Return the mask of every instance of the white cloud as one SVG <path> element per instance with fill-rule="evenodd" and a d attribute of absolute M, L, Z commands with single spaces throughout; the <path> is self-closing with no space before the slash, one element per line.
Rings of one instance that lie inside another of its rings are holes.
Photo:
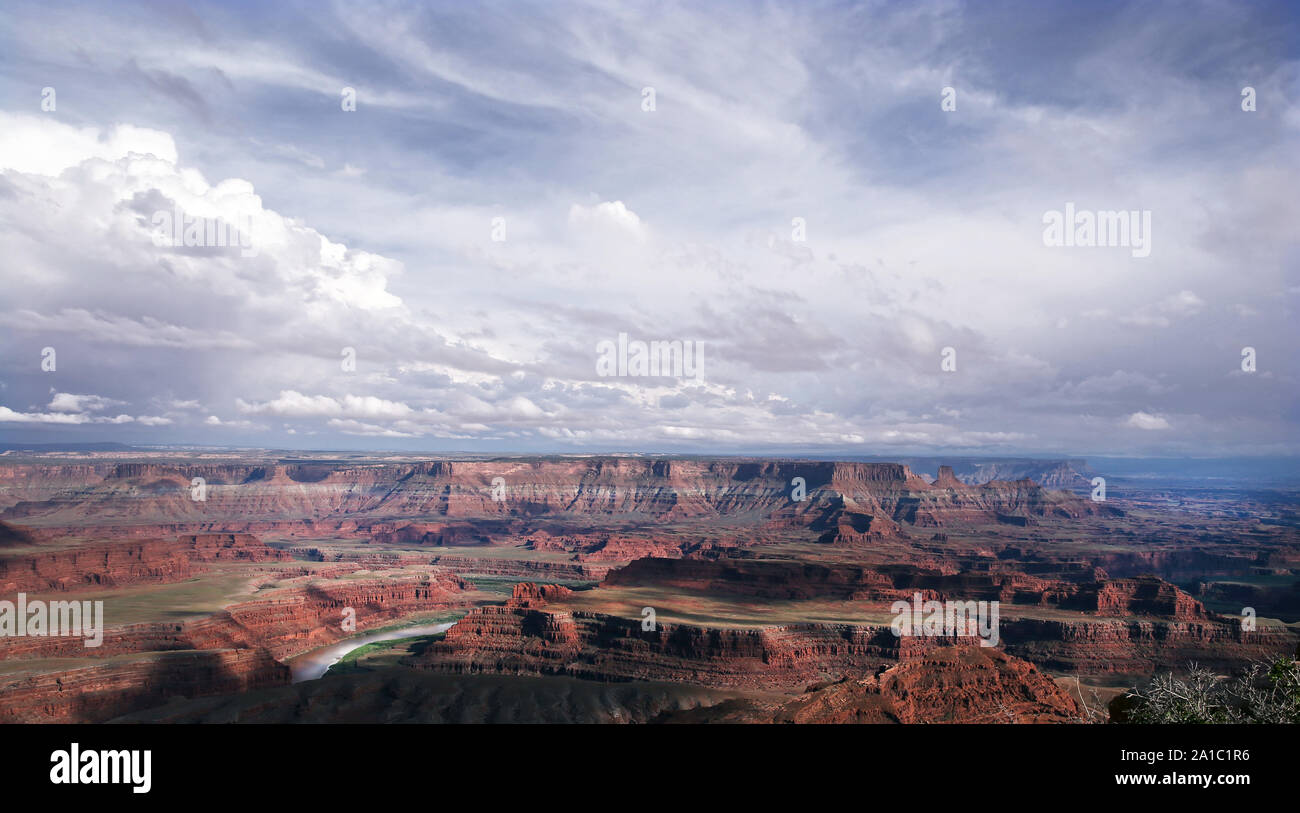
<path fill-rule="evenodd" d="M 125 414 L 120 414 L 116 416 L 93 416 L 82 413 L 56 412 L 43 413 L 31 412 L 19 412 L 4 406 L 0 406 L 0 423 L 85 424 L 124 424 L 136 421 L 135 417 Z"/>
<path fill-rule="evenodd" d="M 1163 430 L 1170 429 L 1171 425 L 1164 417 L 1139 411 L 1130 415 L 1124 423 L 1130 427 L 1145 430 Z"/>
<path fill-rule="evenodd" d="M 209 426 L 226 428 L 245 429 L 252 428 L 256 426 L 253 422 L 245 420 L 224 420 L 214 415 L 210 415 L 205 419 L 204 424 Z"/>
<path fill-rule="evenodd" d="M 338 416 L 358 418 L 381 418 L 394 419 L 410 415 L 414 410 L 405 404 L 371 396 L 356 396 L 349 394 L 337 399 L 322 395 L 309 396 L 293 390 L 284 390 L 276 399 L 263 403 L 249 403 L 237 398 L 237 407 L 243 412 L 255 414 L 267 414 L 285 417 L 329 417 Z"/>
<path fill-rule="evenodd" d="M 5 406 L 0 406 L 0 422 L 23 423 L 52 423 L 75 424 L 88 423 L 91 419 L 87 416 L 78 414 L 56 413 L 27 413 L 17 412 Z"/>
<path fill-rule="evenodd" d="M 644 240 L 647 234 L 646 229 L 638 215 L 626 207 L 622 200 L 610 202 L 606 201 L 590 207 L 574 204 L 569 208 L 568 221 L 570 227 L 582 233 L 607 234 L 629 237 L 638 240 Z"/>
<path fill-rule="evenodd" d="M 19 115 L 0 111 L 0 169 L 54 176 L 87 160 L 116 161 L 132 155 L 150 155 L 174 164 L 177 160 L 176 145 L 169 134 L 145 128 L 122 124 L 105 131 L 95 127 L 76 128 L 71 126 L 52 123 L 37 117 Z"/>
<path fill-rule="evenodd" d="M 360 436 L 398 438 L 405 438 L 416 437 L 421 433 L 415 432 L 403 432 L 390 428 L 350 419 L 335 419 L 328 420 L 328 426 L 346 434 Z"/>
<path fill-rule="evenodd" d="M 79 413 L 99 411 L 114 406 L 124 405 L 125 402 L 97 395 L 64 393 L 55 393 L 47 408 L 53 412 L 72 413 Z"/>

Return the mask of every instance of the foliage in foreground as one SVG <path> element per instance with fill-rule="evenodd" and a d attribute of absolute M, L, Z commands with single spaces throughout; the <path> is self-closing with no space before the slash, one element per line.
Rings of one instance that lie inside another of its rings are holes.
<path fill-rule="evenodd" d="M 1261 723 L 1269 724 L 1300 723 L 1300 662 L 1281 656 L 1271 662 L 1256 662 L 1234 677 L 1226 678 L 1193 663 L 1187 675 L 1182 677 L 1167 673 L 1156 677 L 1145 687 L 1131 690 L 1112 704 L 1112 721 L 1147 724 Z"/>

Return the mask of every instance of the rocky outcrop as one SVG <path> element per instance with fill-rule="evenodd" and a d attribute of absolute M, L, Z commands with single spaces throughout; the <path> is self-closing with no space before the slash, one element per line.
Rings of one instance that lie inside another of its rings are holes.
<path fill-rule="evenodd" d="M 195 564 L 230 561 L 261 562 L 288 560 L 288 554 L 269 548 L 254 536 L 243 534 L 201 534 L 166 540 L 116 541 L 84 543 L 76 546 L 32 551 L 27 547 L 20 553 L 0 554 L 0 593 L 57 591 L 124 586 L 130 584 L 171 582 L 189 578 L 199 569 Z"/>
<path fill-rule="evenodd" d="M 643 628 L 643 620 L 546 606 L 565 595 L 552 586 L 519 585 L 506 605 L 475 608 L 411 662 L 418 667 L 453 673 L 553 674 L 600 680 L 645 680 L 678 682 L 705 686 L 789 691 L 820 680 L 852 673 L 869 672 L 934 647 L 954 643 L 952 638 L 897 637 L 887 626 L 840 624 L 805 624 L 735 629 L 659 623 L 651 631 Z"/>
<path fill-rule="evenodd" d="M 572 595 L 573 591 L 565 586 L 528 583 L 515 584 L 512 590 L 512 596 L 507 605 L 514 607 L 526 608 L 536 606 L 542 606 L 552 601 L 561 600 Z"/>
<path fill-rule="evenodd" d="M 1242 608 L 1253 608 L 1259 616 L 1275 617 L 1288 621 L 1300 621 L 1300 579 L 1290 584 L 1265 586 L 1231 582 L 1207 581 L 1199 583 L 1197 592 L 1204 600 L 1220 602 Z"/>
<path fill-rule="evenodd" d="M 1175 586 L 1154 577 L 1110 579 L 1082 585 L 1060 604 L 1064 607 L 1079 609 L 1099 615 L 1128 617 L 1137 616 L 1159 616 L 1184 621 L 1204 621 L 1212 618 L 1201 603 Z"/>
<path fill-rule="evenodd" d="M 830 686 L 815 689 L 781 707 L 772 717 L 773 722 L 835 724 L 852 723 L 1068 723 L 1081 721 L 1083 714 L 1076 700 L 1031 664 L 995 649 L 965 646 L 936 648 L 876 675 L 860 680 L 846 680 Z"/>
<path fill-rule="evenodd" d="M 1191 663 L 1230 671 L 1251 660 L 1265 660 L 1295 648 L 1297 633 L 1285 627 L 1261 627 L 1254 631 L 1244 631 L 1238 621 L 1172 621 L 1152 619 L 1090 619 L 1082 621 L 1031 619 L 1002 620 L 1001 627 L 1002 646 L 1007 652 L 1031 661 L 1045 669 L 1083 675 L 1148 675 L 1161 670 L 1183 670 Z"/>
<path fill-rule="evenodd" d="M 461 593 L 472 589 L 472 585 L 447 572 L 395 578 L 353 579 L 324 581 L 280 591 L 266 598 L 232 605 L 217 616 L 215 627 L 204 627 L 216 642 L 232 627 L 268 649 L 277 657 L 285 657 L 336 641 L 354 633 L 419 613 L 426 613 L 469 604 Z M 355 629 L 344 629 L 345 609 L 353 612 L 346 617 L 355 619 Z"/>
<path fill-rule="evenodd" d="M 859 565 L 802 563 L 793 561 L 746 559 L 664 559 L 647 557 L 610 572 L 603 583 L 610 586 L 657 586 L 705 593 L 755 597 L 778 600 L 802 600 L 822 598 L 884 602 L 910 599 L 913 593 L 940 600 L 979 600 L 1076 610 L 1094 615 L 1122 617 L 1151 616 L 1187 621 L 1216 620 L 1199 601 L 1173 585 L 1153 577 L 1122 579 L 1091 579 L 1092 573 L 1082 570 L 1054 578 L 1029 575 L 1015 571 L 953 571 L 906 564 Z"/>
<path fill-rule="evenodd" d="M 1090 563 L 1116 577 L 1129 577 L 1153 574 L 1170 581 L 1185 581 L 1210 575 L 1228 575 L 1250 573 L 1257 560 L 1257 553 L 1232 548 L 1216 551 L 1190 549 L 1184 544 L 1182 549 L 1169 549 L 1114 551 L 1087 556 Z"/>
<path fill-rule="evenodd" d="M 96 542 L 72 548 L 0 557 L 0 593 L 9 594 L 21 591 L 37 592 L 109 587 L 140 583 L 170 582 L 188 578 L 194 573 L 190 554 L 182 545 L 161 540 L 149 540 L 137 542 Z"/>
<path fill-rule="evenodd" d="M 486 529 L 469 523 L 442 523 L 412 522 L 410 523 L 384 523 L 374 526 L 371 530 L 371 539 L 377 544 L 409 546 L 413 545 L 460 546 L 491 545 L 491 538 Z"/>
<path fill-rule="evenodd" d="M 222 534 L 202 534 L 179 537 L 177 541 L 188 554 L 193 561 L 204 562 L 231 561 L 259 562 L 278 561 L 287 561 L 292 558 L 286 553 L 268 547 L 258 538 L 250 534 L 232 533 Z"/>
<path fill-rule="evenodd" d="M 887 625 L 803 624 L 734 629 L 659 623 L 654 630 L 643 629 L 641 619 L 572 610 L 563 605 L 564 592 L 521 584 L 507 605 L 474 609 L 442 641 L 426 650 L 419 666 L 472 673 L 563 674 L 596 679 L 675 680 L 703 685 L 785 690 L 807 682 L 900 661 L 944 643 L 968 643 L 969 639 L 895 636 Z M 1213 615 L 1177 588 L 1151 578 L 1061 585 L 1032 599 L 1035 605 L 1062 607 L 1073 602 L 1086 612 L 1072 620 L 1002 616 L 999 628 L 1002 647 L 1010 654 L 1054 670 L 1078 674 L 1148 674 L 1158 669 L 1182 669 L 1189 661 L 1229 666 L 1295 647 L 1296 633 L 1279 626 L 1246 633 L 1237 621 Z M 607 587 L 646 586 L 781 601 L 869 596 L 873 602 L 909 599 L 917 591 L 926 599 L 999 600 L 1003 589 L 980 591 L 982 575 L 961 591 L 959 578 L 938 576 L 923 590 L 913 579 L 902 580 L 868 568 L 776 562 L 711 562 L 688 560 L 641 560 L 606 577 Z"/>
<path fill-rule="evenodd" d="M 600 568 L 602 563 L 621 563 L 644 556 L 681 557 L 684 549 L 693 545 L 676 536 L 648 534 L 622 534 L 603 532 L 583 533 L 579 532 L 549 533 L 543 531 L 530 533 L 525 538 L 529 549 L 540 551 L 573 552 L 575 560 Z M 605 564 L 603 569 L 607 570 L 611 565 Z"/>

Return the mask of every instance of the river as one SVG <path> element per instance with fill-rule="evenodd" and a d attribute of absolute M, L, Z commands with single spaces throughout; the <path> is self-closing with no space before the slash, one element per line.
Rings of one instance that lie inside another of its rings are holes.
<path fill-rule="evenodd" d="M 322 677 L 330 667 L 339 662 L 346 654 L 366 644 L 411 637 L 431 635 L 444 632 L 452 627 L 456 622 L 452 622 L 411 626 L 351 638 L 307 653 L 294 659 L 290 664 L 293 684 Z"/>

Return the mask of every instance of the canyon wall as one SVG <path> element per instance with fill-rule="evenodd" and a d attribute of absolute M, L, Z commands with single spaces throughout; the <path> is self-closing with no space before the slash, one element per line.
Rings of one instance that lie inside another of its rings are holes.
<path fill-rule="evenodd" d="M 106 627 L 100 647 L 86 648 L 81 637 L 31 636 L 0 636 L 0 659 L 101 658 L 155 651 L 263 648 L 279 659 L 337 641 L 349 635 L 413 615 L 466 606 L 470 603 L 462 594 L 473 586 L 451 573 L 437 572 L 393 577 L 320 580 L 270 591 L 268 596 L 234 603 L 214 614 L 180 622 L 150 622 Z M 343 629 L 345 607 L 354 611 L 355 630 Z M 108 624 L 112 622 L 111 603 L 104 609 Z"/>
<path fill-rule="evenodd" d="M 1256 631 L 1244 632 L 1239 622 L 1181 621 L 1146 619 L 1088 619 L 1083 621 L 1024 619 L 1003 620 L 1001 627 L 1002 645 L 1006 651 L 1049 670 L 1086 675 L 1151 675 L 1158 671 L 1185 670 L 1191 662 L 1227 673 L 1239 669 L 1250 660 L 1271 660 L 1280 654 L 1294 651 L 1298 639 L 1295 630 L 1284 627 L 1259 627 Z"/>
<path fill-rule="evenodd" d="M 0 465 L 0 507 L 5 521 L 50 527 L 154 525 L 174 532 L 203 530 L 308 532 L 342 528 L 362 517 L 367 526 L 419 517 L 445 517 L 441 527 L 409 530 L 392 525 L 377 529 L 394 541 L 419 541 L 453 532 L 456 541 L 476 538 L 474 529 L 445 523 L 456 518 L 523 518 L 541 516 L 646 518 L 659 521 L 741 516 L 772 519 L 776 526 L 801 525 L 845 536 L 892 533 L 900 524 L 939 527 L 949 520 L 996 521 L 998 517 L 1082 516 L 1103 510 L 1070 494 L 1046 491 L 1028 480 L 969 486 L 947 475 L 932 485 L 899 464 L 802 461 L 666 460 L 635 458 L 588 458 L 339 465 L 268 465 L 103 463 L 75 466 L 28 464 Z M 206 500 L 190 500 L 191 480 L 199 476 L 206 482 Z M 808 498 L 795 502 L 791 497 L 795 477 L 804 479 Z M 493 479 L 505 481 L 503 500 L 493 500 Z"/>
<path fill-rule="evenodd" d="M 875 676 L 842 682 L 810 691 L 784 705 L 768 718 L 753 721 L 828 724 L 865 723 L 944 724 L 1016 724 L 1079 723 L 1085 716 L 1078 702 L 1032 664 L 995 649 L 965 646 L 932 648 Z"/>
<path fill-rule="evenodd" d="M 864 673 L 910 659 L 942 644 L 979 645 L 971 638 L 896 636 L 888 625 L 812 623 L 743 628 L 718 628 L 659 622 L 654 630 L 642 630 L 641 619 L 565 608 L 563 589 L 520 584 L 506 605 L 476 608 L 413 662 L 419 666 L 440 671 L 510 674 L 561 674 L 600 680 L 664 680 L 712 686 L 789 691 L 830 676 Z M 1000 645 L 1007 653 L 1050 669 L 1082 675 L 1148 675 L 1159 670 L 1181 670 L 1191 661 L 1231 670 L 1247 661 L 1293 650 L 1296 644 L 1295 631 L 1279 626 L 1246 633 L 1236 621 L 1216 617 L 1177 589 L 1151 580 L 1121 580 L 1087 587 L 1085 605 L 1100 596 L 1092 611 L 1071 620 L 1001 617 Z M 751 583 L 717 580 L 693 583 L 692 589 L 733 591 L 737 595 L 789 600 L 826 595 L 821 590 L 770 579 Z M 850 571 L 796 565 L 817 577 L 853 575 Z M 1168 610 L 1178 616 L 1133 617 L 1134 609 Z M 857 585 L 841 581 L 840 596 L 857 593 Z M 673 562 L 688 573 L 705 563 Z M 971 600 L 932 592 L 925 598 Z M 606 583 L 624 583 L 616 570 Z"/>
<path fill-rule="evenodd" d="M 173 582 L 189 578 L 200 569 L 194 564 L 232 561 L 253 562 L 286 561 L 290 556 L 265 546 L 257 537 L 245 534 L 198 534 L 168 540 L 154 539 L 81 543 L 73 547 L 26 547 L 20 552 L 0 552 L 0 595 L 22 591 L 37 592 L 115 587 L 132 584 Z"/>
<path fill-rule="evenodd" d="M 641 680 L 678 682 L 705 686 L 790 691 L 834 675 L 870 673 L 929 648 L 959 642 L 950 638 L 899 638 L 886 626 L 803 624 L 741 629 L 659 623 L 654 630 L 643 630 L 641 619 L 576 611 L 547 605 L 565 597 L 561 588 L 519 584 L 506 605 L 475 608 L 413 661 L 413 665 L 446 673 L 551 674 L 599 680 Z"/>
<path fill-rule="evenodd" d="M 1052 607 L 1114 617 L 1155 616 L 1178 620 L 1225 621 L 1207 612 L 1200 602 L 1174 585 L 1154 577 L 1116 579 L 1095 577 L 1094 571 L 1076 570 L 1053 576 L 1033 576 L 1014 571 L 954 571 L 901 563 L 876 565 L 818 564 L 773 560 L 735 559 L 698 560 L 646 557 L 609 572 L 603 584 L 614 587 L 655 585 L 708 594 L 721 594 L 783 600 L 825 598 L 887 602 L 910 599 L 917 592 L 925 599 L 965 601 L 998 601 L 1005 604 Z"/>

